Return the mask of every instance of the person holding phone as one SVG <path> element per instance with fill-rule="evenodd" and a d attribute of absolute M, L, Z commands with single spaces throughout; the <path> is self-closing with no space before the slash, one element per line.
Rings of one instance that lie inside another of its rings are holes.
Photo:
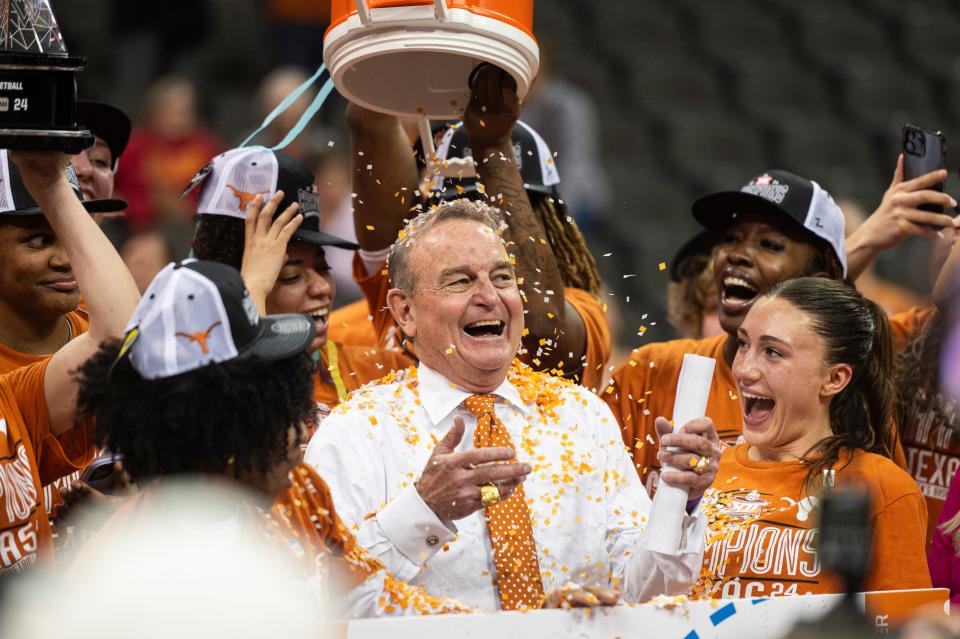
<path fill-rule="evenodd" d="M 845 240 L 843 214 L 820 184 L 785 171 L 769 171 L 756 177 L 739 190 L 709 194 L 697 200 L 691 209 L 698 222 L 721 236 L 713 256 L 713 274 L 719 300 L 719 318 L 724 334 L 699 340 L 677 340 L 646 345 L 635 351 L 628 362 L 615 372 L 611 384 L 600 393 L 618 419 L 625 444 L 632 453 L 634 463 L 649 492 L 655 489 L 659 474 L 655 420 L 672 412 L 678 375 L 685 352 L 707 356 L 718 360 L 705 415 L 713 420 L 724 445 L 736 443 L 740 437 L 742 416 L 731 368 L 736 351 L 736 332 L 754 302 L 782 281 L 801 276 L 815 276 L 838 280 L 855 280 L 880 250 L 891 247 L 911 235 L 937 235 L 921 224 L 932 223 L 953 230 L 954 217 L 918 210 L 918 205 L 934 203 L 952 207 L 957 203 L 948 195 L 929 188 L 947 177 L 945 171 L 934 172 L 909 181 L 903 181 L 903 159 L 900 155 L 891 185 L 873 215 Z M 910 316 L 892 318 L 893 329 L 899 344 Z M 899 442 L 890 447 L 901 467 L 908 465 Z"/>

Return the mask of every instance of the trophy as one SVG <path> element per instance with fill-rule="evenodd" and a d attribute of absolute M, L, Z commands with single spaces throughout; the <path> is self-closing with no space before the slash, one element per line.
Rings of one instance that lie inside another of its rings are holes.
<path fill-rule="evenodd" d="M 48 0 L 0 0 L 0 149 L 54 150 L 74 154 L 93 146 L 94 138 L 90 131 L 76 126 L 76 75 L 86 64 L 85 58 L 69 56 L 58 25 Z"/>

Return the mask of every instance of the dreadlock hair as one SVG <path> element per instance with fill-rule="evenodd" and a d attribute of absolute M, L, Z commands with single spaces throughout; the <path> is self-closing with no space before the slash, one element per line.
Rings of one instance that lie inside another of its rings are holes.
<path fill-rule="evenodd" d="M 893 383 L 893 349 L 891 328 L 885 312 L 874 302 L 864 297 L 852 287 L 841 281 L 819 277 L 804 277 L 785 281 L 775 286 L 765 297 L 783 299 L 808 316 L 812 330 L 824 341 L 825 364 L 829 366 L 844 363 L 852 368 L 852 376 L 848 384 L 830 403 L 829 416 L 832 435 L 815 444 L 804 456 L 809 469 L 806 480 L 807 488 L 838 462 L 843 451 L 863 450 L 892 458 L 891 446 L 893 407 L 896 389 Z"/>
<path fill-rule="evenodd" d="M 528 194 L 534 212 L 553 252 L 565 287 L 585 290 L 599 300 L 601 293 L 601 280 L 594 257 L 587 246 L 585 238 L 573 219 L 568 213 L 564 202 L 558 196 L 528 190 Z"/>
<path fill-rule="evenodd" d="M 289 449 L 288 432 L 291 425 L 303 433 L 301 424 L 312 411 L 313 363 L 305 353 L 274 361 L 253 358 L 212 364 L 170 378 L 146 380 L 134 375 L 124 376 L 110 374 L 121 348 L 121 340 L 103 342 L 97 352 L 78 369 L 76 376 L 79 383 L 78 411 L 81 416 L 96 418 L 96 442 L 124 456 L 124 467 L 136 481 L 182 473 L 227 474 L 232 462 L 236 474 L 266 473 L 286 461 Z"/>
<path fill-rule="evenodd" d="M 219 215 L 202 215 L 197 217 L 196 228 L 192 245 L 193 255 L 198 259 L 219 262 L 233 267 L 239 271 L 241 267 L 245 243 L 245 225 L 243 220 L 231 217 Z"/>

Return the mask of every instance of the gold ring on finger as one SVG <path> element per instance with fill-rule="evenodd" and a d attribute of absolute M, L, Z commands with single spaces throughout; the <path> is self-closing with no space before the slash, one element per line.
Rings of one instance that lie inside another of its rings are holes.
<path fill-rule="evenodd" d="M 701 456 L 697 458 L 696 457 L 696 461 L 691 460 L 691 467 L 694 472 L 699 475 L 703 474 L 708 470 L 710 462 L 709 457 Z"/>
<path fill-rule="evenodd" d="M 501 495 L 498 487 L 493 482 L 480 487 L 481 503 L 484 508 L 487 508 L 497 504 L 501 501 Z"/>

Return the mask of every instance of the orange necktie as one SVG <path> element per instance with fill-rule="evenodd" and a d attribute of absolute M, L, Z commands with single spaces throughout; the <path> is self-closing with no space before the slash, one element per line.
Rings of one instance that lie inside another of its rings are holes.
<path fill-rule="evenodd" d="M 484 509 L 484 513 L 498 577 L 497 583 L 503 610 L 518 610 L 541 607 L 544 595 L 535 542 L 523 485 L 521 483 L 508 499 Z M 476 448 L 491 447 L 508 447 L 515 450 L 507 431 L 494 411 L 494 395 L 472 395 L 462 403 L 478 419 L 473 443 Z"/>

